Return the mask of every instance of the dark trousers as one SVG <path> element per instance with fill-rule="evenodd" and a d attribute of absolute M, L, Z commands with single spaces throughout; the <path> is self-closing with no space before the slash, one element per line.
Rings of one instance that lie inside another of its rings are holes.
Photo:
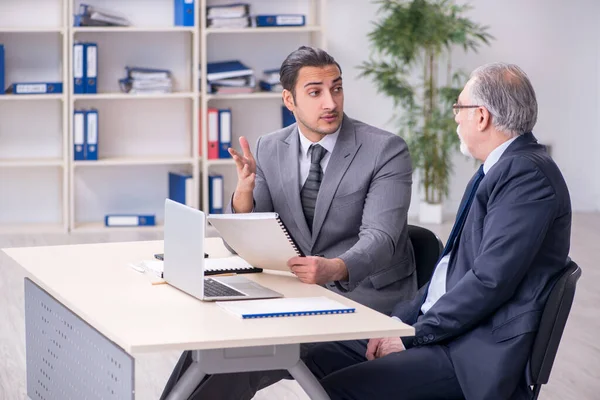
<path fill-rule="evenodd" d="M 256 392 L 277 382 L 282 379 L 291 378 L 287 370 L 273 370 L 271 371 L 263 371 L 217 374 L 213 375 L 207 375 L 187 400 L 249 400 L 253 398 Z M 170 377 L 159 400 L 164 400 L 193 361 L 191 351 L 185 351 L 181 356 Z M 301 358 L 304 359 L 313 344 L 301 344 Z"/>
<path fill-rule="evenodd" d="M 367 340 L 318 344 L 311 348 L 305 359 L 306 364 L 320 381 L 332 400 L 368 400 L 375 399 L 412 400 L 463 399 L 463 395 L 455 374 L 453 366 L 446 347 L 439 345 L 414 348 L 369 361 L 365 358 Z"/>

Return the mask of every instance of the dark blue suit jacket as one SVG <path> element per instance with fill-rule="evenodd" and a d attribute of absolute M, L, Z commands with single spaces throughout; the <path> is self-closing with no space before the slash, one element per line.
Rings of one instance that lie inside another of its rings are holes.
<path fill-rule="evenodd" d="M 405 347 L 447 344 L 460 386 L 467 400 L 504 399 L 531 399 L 526 372 L 526 367 L 544 306 L 553 283 L 566 267 L 570 243 L 571 207 L 567 186 L 557 166 L 530 132 L 515 140 L 481 181 L 458 242 L 452 253 L 447 273 L 447 291 L 425 315 L 418 315 L 428 284 L 422 288 L 412 302 L 400 303 L 392 314 L 415 327 L 415 338 L 404 338 Z"/>

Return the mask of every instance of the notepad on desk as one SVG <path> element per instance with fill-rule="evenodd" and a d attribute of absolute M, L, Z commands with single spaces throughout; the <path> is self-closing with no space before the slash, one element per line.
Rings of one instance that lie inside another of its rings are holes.
<path fill-rule="evenodd" d="M 355 313 L 355 308 L 346 306 L 341 303 L 323 296 L 324 297 L 288 298 L 284 298 L 257 300 L 229 301 L 221 301 L 215 302 L 221 307 L 239 317 L 244 319 L 265 318 L 316 315 Z"/>
<path fill-rule="evenodd" d="M 204 275 L 207 276 L 229 273 L 243 274 L 246 273 L 255 273 L 262 272 L 262 269 L 253 267 L 241 258 L 238 256 L 228 256 L 230 257 L 214 258 L 208 258 L 204 259 Z M 140 265 L 143 269 L 163 278 L 163 261 L 153 260 L 148 260 L 140 263 Z"/>

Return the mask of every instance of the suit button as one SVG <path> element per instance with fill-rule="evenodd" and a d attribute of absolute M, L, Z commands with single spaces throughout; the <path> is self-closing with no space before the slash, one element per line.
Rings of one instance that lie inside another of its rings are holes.
<path fill-rule="evenodd" d="M 428 337 L 426 336 L 424 337 L 423 338 L 423 343 L 428 343 L 429 341 Z"/>
<path fill-rule="evenodd" d="M 418 344 L 416 337 L 414 340 L 413 338 L 413 346 L 415 346 L 415 348 Z"/>
<path fill-rule="evenodd" d="M 430 340 L 432 340 L 436 337 L 432 334 L 430 334 L 426 337 Z"/>
<path fill-rule="evenodd" d="M 417 340 L 419 345 L 423 344 L 423 340 L 420 336 Z"/>

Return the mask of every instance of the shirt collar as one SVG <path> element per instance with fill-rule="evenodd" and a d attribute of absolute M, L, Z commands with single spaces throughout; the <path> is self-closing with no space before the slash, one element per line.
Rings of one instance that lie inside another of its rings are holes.
<path fill-rule="evenodd" d="M 512 142 L 518 138 L 517 136 L 503 143 L 492 151 L 487 158 L 484 163 L 483 170 L 484 174 L 487 174 L 490 169 L 498 162 L 502 155 Z"/>
<path fill-rule="evenodd" d="M 337 131 L 331 134 L 326 135 L 317 143 L 327 150 L 330 155 L 332 153 L 338 138 L 342 126 L 341 124 Z M 300 127 L 298 124 L 298 131 L 300 142 L 300 152 L 304 157 L 308 157 L 308 152 L 310 147 L 313 143 L 303 135 L 300 129 Z"/>

